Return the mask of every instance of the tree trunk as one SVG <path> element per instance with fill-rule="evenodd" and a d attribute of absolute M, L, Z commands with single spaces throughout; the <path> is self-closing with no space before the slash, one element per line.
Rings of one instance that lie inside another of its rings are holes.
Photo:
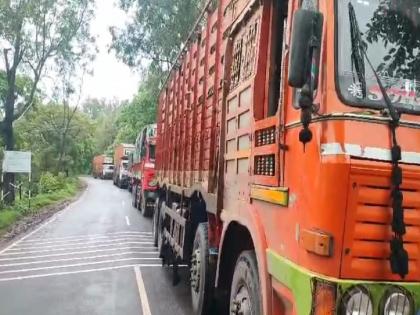
<path fill-rule="evenodd" d="M 8 87 L 5 105 L 4 109 L 5 113 L 4 119 L 2 123 L 1 131 L 5 146 L 5 150 L 10 151 L 14 149 L 13 121 L 14 119 L 15 93 L 16 89 L 15 85 L 16 81 L 16 69 L 13 65 L 12 69 L 8 69 L 7 74 L 8 83 Z M 15 178 L 15 174 L 11 173 L 4 173 L 3 184 L 3 192 L 5 199 L 6 204 L 10 204 L 14 202 L 15 198 L 14 189 L 13 187 Z M 7 55 L 6 58 L 7 61 Z"/>
<path fill-rule="evenodd" d="M 14 104 L 15 101 L 14 96 L 14 84 L 13 88 L 9 89 L 8 95 L 5 106 L 5 116 L 4 120 L 2 124 L 2 135 L 4 140 L 5 146 L 5 150 L 9 151 L 14 150 L 14 141 L 13 126 Z M 15 173 L 4 173 L 3 190 L 4 195 L 6 204 L 10 204 L 14 202 L 15 198 L 14 188 L 13 187 L 15 179 Z"/>

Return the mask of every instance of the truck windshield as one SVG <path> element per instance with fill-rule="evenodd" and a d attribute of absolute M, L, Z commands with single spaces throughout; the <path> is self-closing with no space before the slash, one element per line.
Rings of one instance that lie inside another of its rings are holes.
<path fill-rule="evenodd" d="M 420 0 L 336 0 L 338 31 L 337 29 L 338 63 L 338 89 L 344 101 L 350 105 L 380 109 L 385 107 L 382 95 L 373 73 L 369 67 L 363 65 L 365 61 L 363 55 L 358 61 L 352 53 L 355 44 L 352 40 L 352 28 L 349 16 L 349 2 L 353 5 L 362 39 L 362 44 L 367 54 L 383 83 L 394 106 L 402 111 L 420 111 Z"/>

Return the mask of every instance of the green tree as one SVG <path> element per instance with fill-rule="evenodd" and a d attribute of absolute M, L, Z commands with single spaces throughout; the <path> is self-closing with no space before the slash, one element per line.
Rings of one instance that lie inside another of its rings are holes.
<path fill-rule="evenodd" d="M 189 34 L 196 19 L 203 6 L 203 0 L 120 0 L 120 7 L 127 12 L 135 12 L 133 20 L 126 24 L 124 29 L 111 28 L 111 33 L 113 37 L 113 43 L 112 47 L 117 52 L 117 56 L 121 58 L 125 63 L 131 66 L 136 66 L 140 65 L 144 58 L 151 60 L 155 64 L 166 70 L 172 64 L 183 42 Z"/>
<path fill-rule="evenodd" d="M 118 127 L 116 123 L 118 112 L 112 112 L 112 113 L 102 116 L 97 120 L 95 122 L 94 143 L 95 145 L 94 150 L 95 154 L 101 154 L 108 153 L 108 151 L 112 149 L 112 146 L 116 137 L 118 133 Z"/>
<path fill-rule="evenodd" d="M 32 106 L 39 81 L 44 75 L 46 66 L 50 63 L 62 68 L 65 63 L 68 67 L 82 59 L 89 51 L 89 45 L 93 40 L 89 34 L 89 26 L 93 13 L 93 0 L 0 0 L 0 38 L 3 48 L 4 61 L 6 72 L 6 97 L 2 107 L 3 119 L 0 123 L 0 132 L 7 150 L 14 150 L 14 143 L 13 122 L 19 118 Z M 17 89 L 17 79 L 19 74 L 23 74 L 30 79 L 29 91 L 24 94 L 24 98 L 19 101 L 16 95 Z M 3 189 L 7 196 L 6 202 L 12 202 L 14 198 L 14 192 L 10 184 L 14 182 L 14 175 L 7 173 L 4 178 Z"/>
<path fill-rule="evenodd" d="M 107 116 L 115 112 L 118 107 L 120 106 L 120 102 L 116 100 L 109 101 L 104 99 L 88 98 L 82 105 L 82 109 L 84 113 L 85 113 L 93 120 L 97 120 L 104 116 Z"/>
<path fill-rule="evenodd" d="M 89 171 L 91 161 L 94 151 L 94 124 L 85 114 L 81 112 L 75 107 L 71 108 L 66 104 L 61 104 L 51 103 L 47 105 L 40 105 L 29 111 L 25 117 L 17 122 L 16 126 L 17 132 L 17 145 L 19 149 L 32 151 L 34 158 L 35 173 L 48 171 L 55 174 L 68 171 L 77 174 Z"/>
<path fill-rule="evenodd" d="M 141 85 L 137 94 L 131 102 L 122 107 L 116 122 L 118 129 L 118 133 L 115 140 L 115 143 L 134 143 L 139 132 L 144 126 L 155 122 L 156 112 L 156 105 L 159 92 L 160 73 L 149 72 L 149 74 L 145 80 Z"/>
<path fill-rule="evenodd" d="M 371 20 L 367 25 L 368 29 L 366 34 L 366 38 L 369 43 L 381 42 L 384 43 L 385 47 L 389 47 L 388 53 L 384 58 L 383 62 L 379 66 L 378 71 L 383 71 L 387 72 L 389 76 L 413 79 L 420 79 L 420 27 L 419 0 L 381 0 L 380 3 Z"/>
<path fill-rule="evenodd" d="M 31 90 L 33 82 L 28 76 L 22 75 L 16 75 L 15 92 L 15 104 L 16 108 L 21 108 L 29 97 Z M 6 71 L 0 69 L 0 121 L 4 119 L 4 114 L 5 114 L 4 110 L 7 97 L 8 90 L 8 86 L 7 77 Z M 34 94 L 33 101 L 32 100 L 33 105 L 39 103 L 39 98 L 41 93 L 38 89 Z"/>

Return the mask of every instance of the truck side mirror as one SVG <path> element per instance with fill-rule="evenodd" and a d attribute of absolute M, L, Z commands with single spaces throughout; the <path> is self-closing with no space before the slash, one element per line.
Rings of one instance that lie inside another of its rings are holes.
<path fill-rule="evenodd" d="M 312 64 L 315 56 L 315 63 L 319 63 L 319 50 L 321 43 L 323 19 L 323 15 L 321 13 L 309 10 L 300 9 L 296 11 L 293 20 L 293 24 L 291 46 L 291 51 L 289 61 L 289 72 L 288 81 L 290 86 L 297 88 L 302 88 L 313 77 L 317 78 L 317 73 L 311 73 L 313 67 L 318 70 L 318 64 Z M 313 82 L 309 85 L 315 86 L 317 82 Z M 316 52 L 318 48 L 318 54 Z"/>

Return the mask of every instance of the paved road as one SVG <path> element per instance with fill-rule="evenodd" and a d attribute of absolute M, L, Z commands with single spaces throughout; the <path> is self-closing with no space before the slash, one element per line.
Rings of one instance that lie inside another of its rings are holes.
<path fill-rule="evenodd" d="M 113 186 L 111 181 L 96 180 L 89 178 L 87 190 L 78 201 L 11 246 L 0 251 L 0 315 L 92 315 L 96 314 L 105 315 L 111 314 L 132 315 L 182 315 L 191 314 L 189 294 L 186 278 L 186 271 L 183 272 L 183 282 L 176 287 L 172 287 L 170 270 L 162 268 L 151 238 L 152 224 L 150 219 L 143 218 L 138 210 L 132 208 L 129 193 Z"/>

